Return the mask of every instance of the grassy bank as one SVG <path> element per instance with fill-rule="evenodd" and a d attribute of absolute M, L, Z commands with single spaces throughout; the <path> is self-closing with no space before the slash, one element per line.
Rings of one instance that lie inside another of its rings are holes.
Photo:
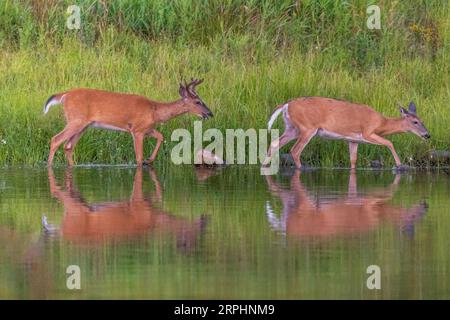
<path fill-rule="evenodd" d="M 75 87 L 88 87 L 143 94 L 154 99 L 177 100 L 177 83 L 181 75 L 206 78 L 199 91 L 216 116 L 203 124 L 204 128 L 264 128 L 269 114 L 276 105 L 293 97 L 317 95 L 341 98 L 368 104 L 388 116 L 398 116 L 397 102 L 408 103 L 411 99 L 416 102 L 419 114 L 431 132 L 432 138 L 428 144 L 409 134 L 392 138 L 403 160 L 424 158 L 430 149 L 450 149 L 450 134 L 448 129 L 450 89 L 449 84 L 449 43 L 450 39 L 448 5 L 446 1 L 378 1 L 382 11 L 382 30 L 366 29 L 366 1 L 245 1 L 203 1 L 179 0 L 170 2 L 156 1 L 138 5 L 131 1 L 121 0 L 108 5 L 93 1 L 78 1 L 82 11 L 81 30 L 76 31 L 65 28 L 66 10 L 71 1 L 13 1 L 5 0 L 0 6 L 0 164 L 42 164 L 47 158 L 50 138 L 64 127 L 61 108 L 57 107 L 44 117 L 41 108 L 49 95 Z M 91 130 L 84 135 L 75 153 L 76 162 L 133 163 L 134 159 L 131 137 L 125 134 Z M 342 142 L 326 142 L 314 139 L 302 155 L 305 160 L 314 165 L 347 165 L 347 145 Z M 381 158 L 388 165 L 392 165 L 392 160 L 387 150 L 374 146 L 361 146 L 359 165 L 367 165 L 371 160 Z M 192 129 L 194 117 L 184 116 L 159 128 L 167 139 L 173 129 L 181 127 Z M 158 161 L 166 161 L 173 143 L 166 141 L 158 157 Z M 154 142 L 147 141 L 145 149 L 148 155 Z M 63 162 L 63 155 L 59 151 L 57 161 Z"/>

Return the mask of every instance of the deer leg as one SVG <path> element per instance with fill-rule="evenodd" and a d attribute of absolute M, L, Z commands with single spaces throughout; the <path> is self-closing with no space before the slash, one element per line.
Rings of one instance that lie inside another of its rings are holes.
<path fill-rule="evenodd" d="M 356 169 L 357 155 L 358 143 L 353 142 L 349 142 L 349 149 L 350 157 L 351 169 Z"/>
<path fill-rule="evenodd" d="M 70 167 L 74 165 L 73 158 L 73 153 L 76 145 L 81 137 L 82 133 L 83 133 L 84 129 L 74 135 L 68 140 L 64 146 L 64 150 L 66 158 Z"/>
<path fill-rule="evenodd" d="M 61 132 L 54 136 L 51 140 L 50 151 L 48 159 L 48 166 L 51 166 L 53 162 L 54 156 L 56 152 L 60 145 L 80 131 L 83 127 L 82 125 L 78 124 L 68 124 Z"/>
<path fill-rule="evenodd" d="M 317 129 L 313 129 L 315 130 L 305 130 L 301 133 L 299 138 L 294 145 L 290 152 L 296 166 L 299 170 L 301 168 L 301 164 L 300 157 L 302 152 L 305 147 L 309 142 L 313 136 L 317 133 Z"/>
<path fill-rule="evenodd" d="M 350 199 L 355 199 L 357 195 L 357 179 L 355 170 L 351 170 L 350 172 L 348 184 L 348 190 L 347 197 Z"/>
<path fill-rule="evenodd" d="M 142 167 L 138 167 L 136 171 L 133 183 L 133 186 L 131 198 L 132 202 L 141 201 L 145 200 L 144 199 L 142 186 L 143 182 L 143 176 Z"/>
<path fill-rule="evenodd" d="M 287 129 L 280 138 L 276 140 L 271 143 L 264 161 L 262 165 L 264 166 L 268 166 L 273 153 L 277 150 L 281 148 L 288 143 L 298 137 L 298 131 L 296 128 L 292 127 L 292 128 Z"/>
<path fill-rule="evenodd" d="M 365 140 L 373 144 L 382 145 L 388 147 L 391 152 L 394 159 L 397 167 L 401 167 L 401 162 L 399 157 L 398 156 L 392 143 L 392 142 L 377 135 L 373 133 L 364 138 Z"/>
<path fill-rule="evenodd" d="M 146 135 L 148 135 L 157 139 L 157 142 L 155 147 L 151 155 L 145 162 L 145 164 L 149 164 L 153 162 L 156 157 L 157 154 L 164 139 L 163 135 L 159 132 L 158 131 L 153 129 Z"/>
<path fill-rule="evenodd" d="M 134 144 L 135 153 L 136 157 L 136 161 L 138 166 L 142 166 L 143 162 L 143 146 L 144 134 L 140 134 L 134 133 L 133 135 L 132 133 Z"/>
<path fill-rule="evenodd" d="M 155 195 L 158 202 L 162 202 L 162 188 L 160 183 L 158 179 L 155 171 L 151 168 L 149 170 L 149 174 L 152 181 L 155 186 Z"/>

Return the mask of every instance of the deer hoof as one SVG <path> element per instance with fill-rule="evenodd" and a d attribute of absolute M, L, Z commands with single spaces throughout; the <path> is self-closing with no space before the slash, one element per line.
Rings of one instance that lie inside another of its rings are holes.
<path fill-rule="evenodd" d="M 143 161 L 142 165 L 145 166 L 150 166 L 152 162 L 153 161 L 148 160 L 144 160 L 146 161 Z"/>

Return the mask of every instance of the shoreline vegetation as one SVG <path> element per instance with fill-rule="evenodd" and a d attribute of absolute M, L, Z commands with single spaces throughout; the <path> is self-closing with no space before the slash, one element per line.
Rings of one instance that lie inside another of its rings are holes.
<path fill-rule="evenodd" d="M 81 9 L 81 30 L 70 30 L 66 27 L 67 9 L 71 1 L 4 0 L 0 5 L 0 165 L 43 165 L 47 159 L 51 137 L 65 126 L 61 106 L 55 106 L 45 117 L 41 109 L 50 95 L 77 87 L 85 87 L 140 94 L 155 100 L 172 101 L 178 98 L 178 83 L 181 76 L 205 78 L 198 92 L 216 116 L 203 123 L 203 128 L 233 129 L 266 128 L 269 115 L 276 106 L 290 99 L 303 96 L 326 96 L 369 105 L 386 116 L 399 117 L 398 104 L 406 105 L 412 100 L 416 103 L 418 114 L 431 133 L 431 142 L 425 142 L 410 133 L 391 137 L 402 162 L 418 167 L 449 166 L 449 157 L 431 157 L 450 149 L 450 133 L 448 129 L 450 92 L 450 24 L 448 2 L 436 0 L 392 1 L 333 1 L 329 0 L 281 1 L 258 0 L 248 1 L 191 0 L 145 1 L 118 0 L 113 2 L 80 0 L 76 3 Z M 135 164 L 132 138 L 127 134 L 89 128 L 74 151 L 77 164 Z M 303 161 L 311 166 L 332 167 L 349 167 L 348 148 L 346 142 L 317 140 L 312 140 L 302 155 Z M 185 115 L 158 127 L 165 139 L 155 163 L 169 162 L 170 150 L 177 143 L 170 141 L 171 132 L 177 128 L 193 129 L 195 117 Z M 369 167 L 372 161 L 380 160 L 387 169 L 394 165 L 388 149 L 380 146 L 360 145 L 358 167 Z M 381 9 L 381 30 L 369 30 L 366 26 L 368 4 L 378 4 Z M 148 156 L 155 145 L 154 139 L 146 139 L 144 151 Z M 66 164 L 61 147 L 55 159 L 56 164 Z M 275 127 L 283 131 L 282 121 L 277 121 Z M 292 143 L 281 150 L 287 153 Z"/>

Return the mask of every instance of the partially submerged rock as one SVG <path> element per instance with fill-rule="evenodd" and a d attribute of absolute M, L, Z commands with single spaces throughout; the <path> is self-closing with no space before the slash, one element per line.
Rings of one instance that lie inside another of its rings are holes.
<path fill-rule="evenodd" d="M 208 150 L 202 149 L 197 152 L 196 156 L 195 161 L 194 163 L 198 166 L 221 166 L 226 164 L 224 160 L 215 154 Z"/>

